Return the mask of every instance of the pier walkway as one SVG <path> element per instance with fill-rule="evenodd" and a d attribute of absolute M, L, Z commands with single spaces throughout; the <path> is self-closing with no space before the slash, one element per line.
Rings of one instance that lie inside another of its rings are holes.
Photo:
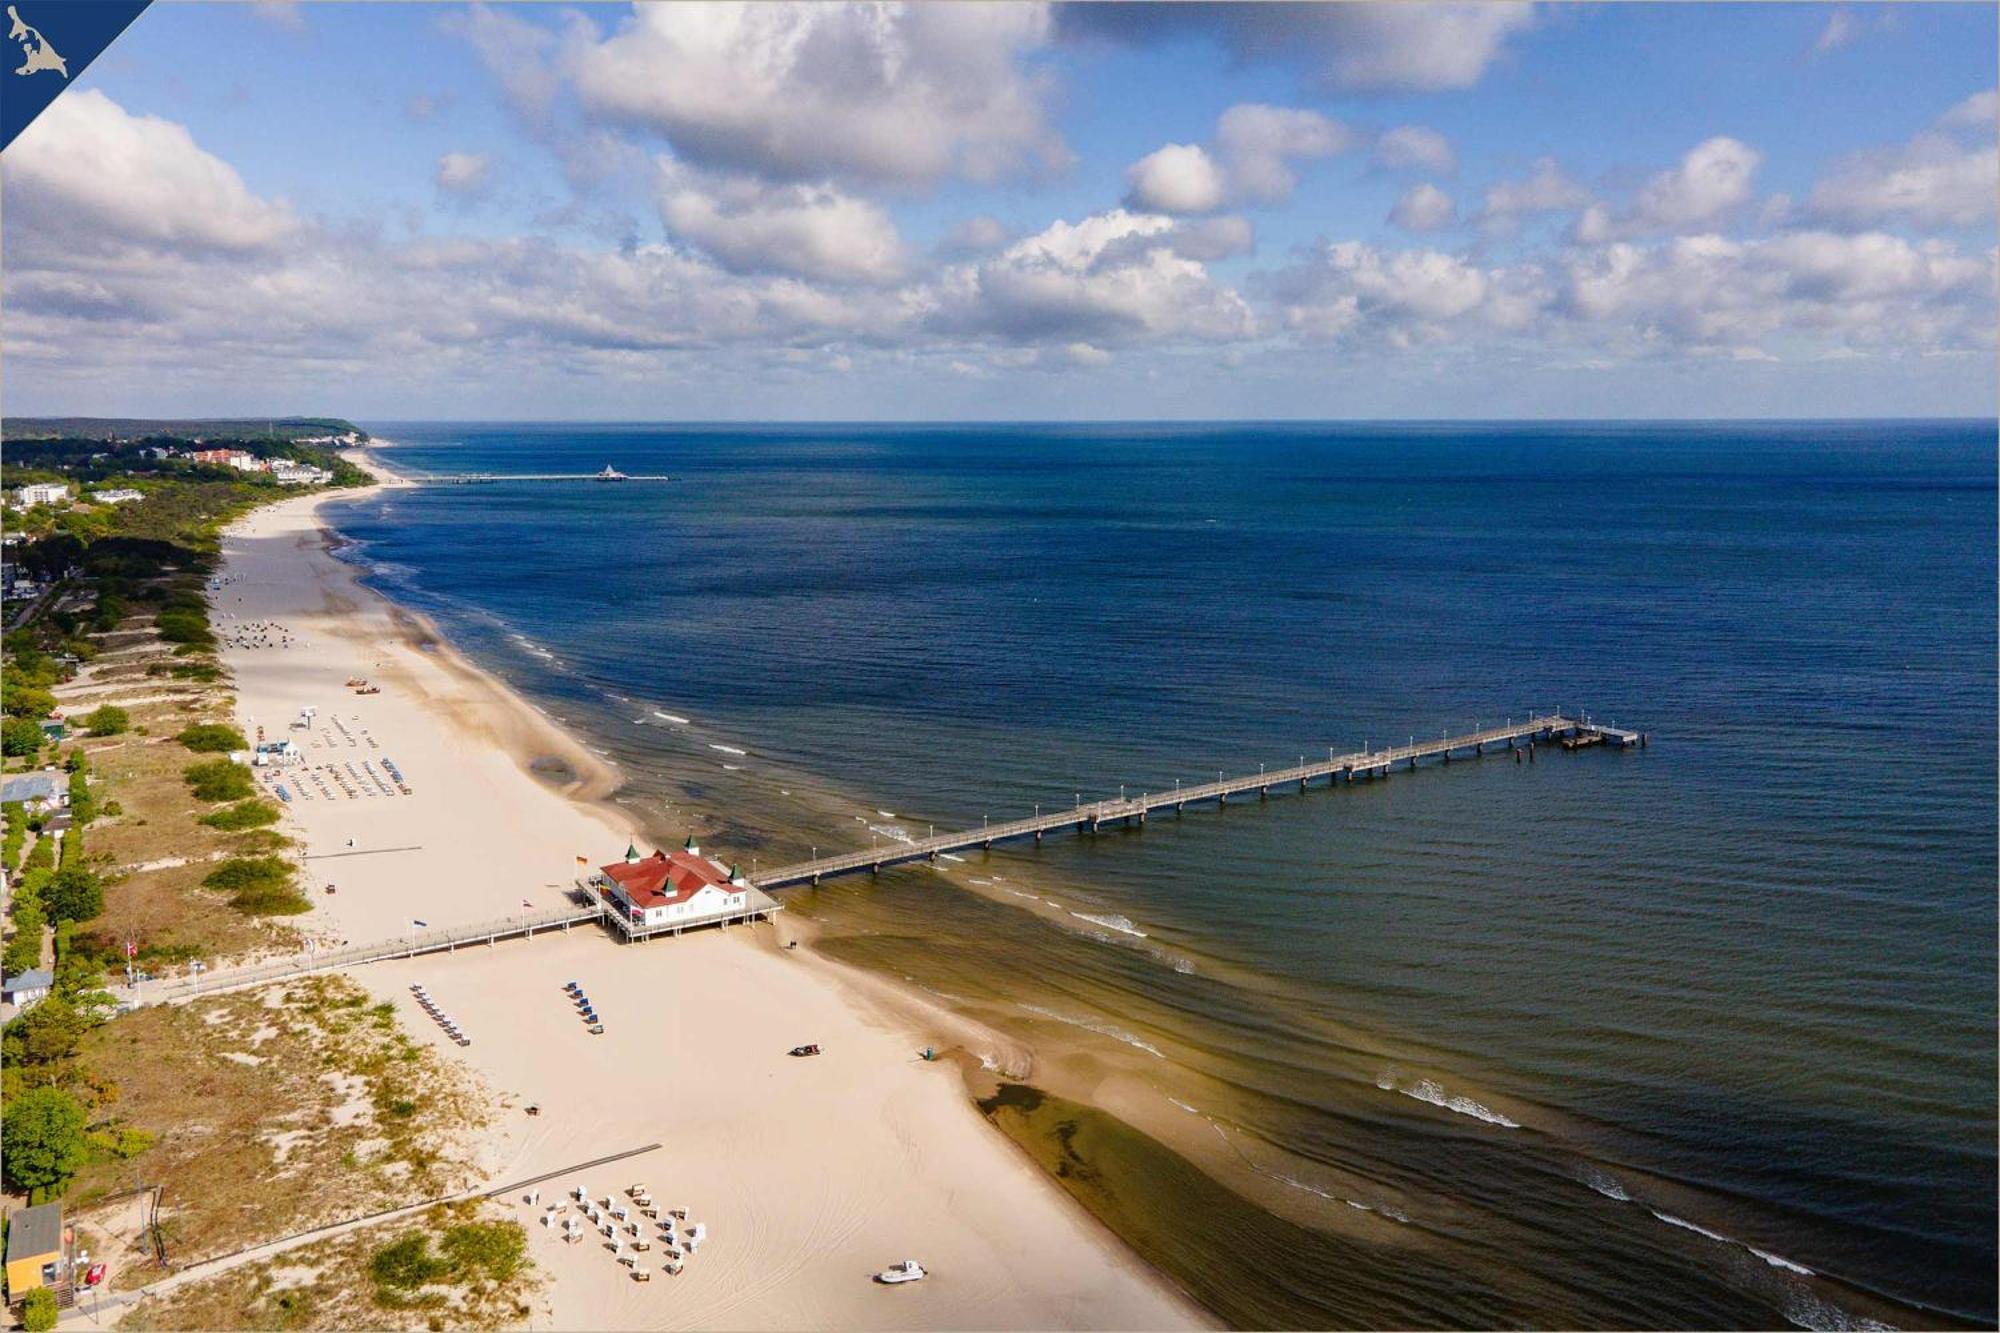
<path fill-rule="evenodd" d="M 613 926 L 626 943 L 713 926 L 727 926 L 766 918 L 783 908 L 755 887 L 749 890 L 743 911 L 648 928 L 636 924 L 606 905 L 587 881 L 577 880 L 577 892 L 562 906 L 461 926 L 415 929 L 403 937 L 331 949 L 317 949 L 260 964 L 203 973 L 193 977 L 143 983 L 135 989 L 117 988 L 119 1001 L 135 1005 L 169 1003 L 324 972 L 341 971 L 367 964 L 496 943 L 600 921 Z"/>
<path fill-rule="evenodd" d="M 464 473 L 460 474 L 406 474 L 404 480 L 416 485 L 467 485 L 524 482 L 545 483 L 570 482 L 666 482 L 674 479 L 664 474 L 639 475 L 592 473 L 568 474 L 526 474 Z"/>
<path fill-rule="evenodd" d="M 1385 778 L 1398 767 L 1414 768 L 1427 758 L 1449 763 L 1455 753 L 1482 754 L 1491 746 L 1506 749 L 1552 741 L 1601 743 L 1620 747 L 1645 744 L 1644 734 L 1599 726 L 1586 719 L 1553 714 L 1537 716 L 1480 731 L 1378 750 L 1366 749 L 1296 766 L 1138 795 L 1085 803 L 1031 817 L 907 841 L 898 841 L 782 867 L 756 875 L 753 883 L 765 891 L 803 883 L 816 883 L 823 877 L 883 867 L 969 848 L 987 848 L 996 842 L 1068 829 L 1095 830 L 1105 823 L 1122 820 L 1143 823 L 1150 812 L 1208 801 L 1226 804 L 1230 798 L 1296 784 L 1300 790 L 1322 778 L 1330 784 Z"/>

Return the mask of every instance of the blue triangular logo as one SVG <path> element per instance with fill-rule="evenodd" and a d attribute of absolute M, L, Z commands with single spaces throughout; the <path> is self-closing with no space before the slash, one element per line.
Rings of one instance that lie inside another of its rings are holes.
<path fill-rule="evenodd" d="M 152 1 L 148 0 L 10 0 L 5 6 L 8 43 L 0 52 L 0 152 L 14 141 Z"/>

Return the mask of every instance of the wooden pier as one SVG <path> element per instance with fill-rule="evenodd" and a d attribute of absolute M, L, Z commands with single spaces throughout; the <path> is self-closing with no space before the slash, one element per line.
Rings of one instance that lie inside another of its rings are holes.
<path fill-rule="evenodd" d="M 1302 790 L 1320 779 L 1331 785 L 1385 779 L 1398 768 L 1413 769 L 1430 758 L 1449 764 L 1454 754 L 1482 755 L 1490 748 L 1514 750 L 1550 742 L 1603 744 L 1619 747 L 1646 745 L 1646 735 L 1557 714 L 1537 716 L 1485 730 L 1377 750 L 1366 749 L 1295 766 L 1139 795 L 1091 802 L 1035 816 L 907 841 L 898 841 L 778 868 L 755 876 L 754 885 L 766 891 L 858 871 L 877 871 L 884 867 L 970 848 L 988 848 L 997 842 L 1065 830 L 1094 831 L 1110 821 L 1143 824 L 1150 813 L 1208 801 L 1226 805 L 1230 798 L 1292 786 Z"/>
<path fill-rule="evenodd" d="M 430 474 L 410 475 L 405 478 L 410 483 L 420 485 L 472 485 L 505 483 L 626 482 L 667 482 L 674 479 L 664 474 L 636 475 L 619 474 L 610 476 L 600 473 L 562 474 L 525 474 L 466 473 L 462 474 Z"/>

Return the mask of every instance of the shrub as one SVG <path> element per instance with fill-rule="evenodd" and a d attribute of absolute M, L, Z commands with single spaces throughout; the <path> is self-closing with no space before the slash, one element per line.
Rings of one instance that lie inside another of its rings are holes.
<path fill-rule="evenodd" d="M 258 828 L 277 822 L 280 816 L 279 810 L 267 802 L 253 799 L 219 809 L 201 817 L 199 823 L 224 831 L 235 832 Z"/>
<path fill-rule="evenodd" d="M 96 737 L 117 735 L 126 732 L 131 724 L 128 711 L 115 705 L 105 704 L 87 714 L 83 721 L 89 735 Z"/>
<path fill-rule="evenodd" d="M 161 612 L 156 619 L 156 628 L 161 638 L 170 643 L 204 648 L 213 646 L 214 640 L 204 613 L 194 609 L 175 609 Z"/>
<path fill-rule="evenodd" d="M 231 906 L 251 915 L 285 915 L 308 911 L 311 905 L 293 885 L 294 869 L 288 862 L 273 856 L 234 857 L 224 861 L 202 881 L 205 887 L 231 894 Z"/>
<path fill-rule="evenodd" d="M 255 787 L 247 769 L 227 759 L 217 759 L 189 766 L 183 773 L 196 798 L 211 802 L 220 802 L 241 800 L 255 795 Z"/>
<path fill-rule="evenodd" d="M 370 1277 L 381 1287 L 411 1291 L 446 1277 L 449 1268 L 444 1261 L 432 1253 L 428 1237 L 423 1232 L 412 1232 L 375 1251 L 369 1262 Z"/>
<path fill-rule="evenodd" d="M 44 923 L 44 914 L 38 897 L 18 892 L 13 905 L 13 920 L 16 933 L 7 943 L 0 957 L 0 965 L 9 977 L 40 966 Z"/>
<path fill-rule="evenodd" d="M 178 734 L 177 739 L 189 750 L 205 753 L 224 753 L 248 748 L 244 734 L 229 724 L 211 724 L 191 725 Z"/>
<path fill-rule="evenodd" d="M 0 843 L 0 859 L 7 871 L 11 872 L 18 868 L 27 830 L 27 818 L 24 803 L 12 802 L 0 807 L 0 813 L 4 813 L 4 843 Z"/>
<path fill-rule="evenodd" d="M 80 766 L 71 773 L 68 784 L 69 806 L 73 820 L 71 831 L 94 820 L 97 814 L 96 803 L 85 772 Z"/>
<path fill-rule="evenodd" d="M 57 1299 L 53 1291 L 46 1287 L 38 1287 L 29 1291 L 22 1304 L 22 1328 L 30 1333 L 45 1333 L 56 1328 L 59 1320 L 59 1309 Z"/>

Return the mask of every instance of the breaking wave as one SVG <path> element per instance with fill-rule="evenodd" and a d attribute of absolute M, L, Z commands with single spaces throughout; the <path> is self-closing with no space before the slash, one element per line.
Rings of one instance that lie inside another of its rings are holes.
<path fill-rule="evenodd" d="M 740 748 L 710 742 L 709 748 L 721 752 L 739 756 L 747 755 L 747 751 Z"/>
<path fill-rule="evenodd" d="M 1742 1248 L 1772 1266 L 1804 1276 L 1814 1275 L 1811 1269 L 1782 1257 L 1670 1214 L 1654 1209 L 1648 1209 L 1655 1218 L 1669 1225 L 1694 1232 L 1719 1243 Z M 1883 1327 L 1879 1325 L 1848 1324 L 1840 1327 Z"/>
<path fill-rule="evenodd" d="M 1147 932 L 1141 930 L 1128 918 L 1121 915 L 1109 914 L 1100 915 L 1074 911 L 1069 914 L 1078 919 L 1136 938 L 1148 938 Z"/>
<path fill-rule="evenodd" d="M 1159 1058 L 1166 1058 L 1159 1049 L 1135 1035 L 1108 1024 L 1099 1023 L 1092 1020 L 1067 1016 L 1038 1006 L 1023 1005 L 1024 1011 L 1056 1022 L 1086 1030 L 1121 1042 Z"/>
<path fill-rule="evenodd" d="M 689 724 L 689 719 L 654 709 L 652 715 L 672 723 L 684 725 Z"/>
<path fill-rule="evenodd" d="M 1590 1188 L 1601 1195 L 1616 1201 L 1630 1201 L 1631 1197 L 1617 1180 L 1605 1173 L 1586 1166 L 1581 1180 Z"/>
<path fill-rule="evenodd" d="M 1440 1084 L 1430 1079 L 1420 1079 L 1406 1085 L 1398 1084 L 1392 1074 L 1383 1074 L 1377 1081 L 1377 1088 L 1398 1093 L 1456 1113 L 1466 1115 L 1497 1126 L 1512 1129 L 1521 1127 L 1519 1123 L 1471 1098 L 1448 1094 Z"/>

